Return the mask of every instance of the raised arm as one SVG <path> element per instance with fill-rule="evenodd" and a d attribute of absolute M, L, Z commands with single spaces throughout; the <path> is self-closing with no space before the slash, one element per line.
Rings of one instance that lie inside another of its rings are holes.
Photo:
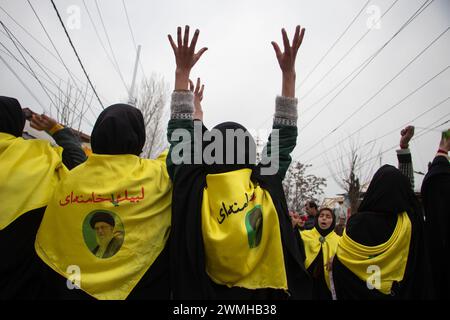
<path fill-rule="evenodd" d="M 297 25 L 291 46 L 286 31 L 282 28 L 282 33 L 284 52 L 281 51 L 279 45 L 273 41 L 272 45 L 274 49 L 278 63 L 282 72 L 282 95 L 276 98 L 276 103 L 273 127 L 273 131 L 266 146 L 263 151 L 262 163 L 265 168 L 269 162 L 271 167 L 274 167 L 281 179 L 283 179 L 292 160 L 290 155 L 295 147 L 297 138 L 297 119 L 298 115 L 297 110 L 297 100 L 295 96 L 296 75 L 295 64 L 298 51 L 302 43 L 305 32 L 305 29 Z M 274 136 L 278 136 L 278 141 L 274 141 Z M 276 142 L 279 148 L 274 147 Z"/>
<path fill-rule="evenodd" d="M 176 45 L 171 35 L 168 35 L 169 41 L 174 53 L 176 62 L 175 79 L 175 88 L 171 98 L 171 118 L 168 124 L 168 129 L 167 133 L 170 146 L 169 155 L 167 158 L 167 166 L 169 175 L 173 179 L 175 174 L 176 166 L 173 160 L 174 150 L 178 144 L 184 142 L 179 138 L 173 137 L 175 129 L 185 129 L 190 135 L 191 141 L 183 143 L 193 143 L 193 137 L 194 125 L 193 121 L 194 115 L 194 95 L 189 89 L 189 79 L 191 71 L 193 67 L 208 48 L 201 48 L 196 54 L 195 49 L 199 35 L 199 31 L 197 28 L 189 45 L 189 26 L 185 26 L 184 36 L 182 36 L 182 27 L 177 27 L 177 43 Z M 191 152 L 195 149 L 191 146 Z"/>
<path fill-rule="evenodd" d="M 30 124 L 33 128 L 41 131 L 45 131 L 53 137 L 57 144 L 63 148 L 62 159 L 64 164 L 69 170 L 84 162 L 87 158 L 84 152 L 81 147 L 80 143 L 73 133 L 71 129 L 63 126 L 57 123 L 57 121 L 45 115 L 40 115 L 34 114 L 31 119 Z"/>
<path fill-rule="evenodd" d="M 411 184 L 411 187 L 414 191 L 414 173 L 413 168 L 412 159 L 409 147 L 409 143 L 411 139 L 414 135 L 414 126 L 408 126 L 400 131 L 401 136 L 399 144 L 401 148 L 397 150 L 398 165 L 398 169 L 409 179 Z"/>

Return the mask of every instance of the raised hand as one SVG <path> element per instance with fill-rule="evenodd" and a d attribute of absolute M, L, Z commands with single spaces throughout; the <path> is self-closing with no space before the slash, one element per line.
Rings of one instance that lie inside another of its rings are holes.
<path fill-rule="evenodd" d="M 201 102 L 203 98 L 204 87 L 205 87 L 203 83 L 201 86 L 200 78 L 197 78 L 197 80 L 195 88 L 193 83 L 190 79 L 189 82 L 189 88 L 192 93 L 193 91 L 194 97 L 194 111 L 193 118 L 199 120 L 203 121 L 203 112 L 201 104 Z"/>
<path fill-rule="evenodd" d="M 177 28 L 177 43 L 176 45 L 171 35 L 168 35 L 169 41 L 171 45 L 175 55 L 176 61 L 176 73 L 175 90 L 188 90 L 189 78 L 190 72 L 192 68 L 200 58 L 207 49 L 206 47 L 202 48 L 195 54 L 195 49 L 200 31 L 197 28 L 189 46 L 189 26 L 185 26 L 184 37 L 182 35 L 182 28 L 180 27 Z"/>
<path fill-rule="evenodd" d="M 296 76 L 295 67 L 295 62 L 298 51 L 302 43 L 305 31 L 305 29 L 297 25 L 291 47 L 286 31 L 283 27 L 282 32 L 283 42 L 284 48 L 284 52 L 281 52 L 278 44 L 274 41 L 271 42 L 275 52 L 278 62 L 283 74 L 282 95 L 288 97 L 295 97 L 295 80 Z"/>
<path fill-rule="evenodd" d="M 288 37 L 286 32 L 284 28 L 282 29 L 282 33 L 284 48 L 284 52 L 282 53 L 277 43 L 274 41 L 271 42 L 275 51 L 278 62 L 283 73 L 288 72 L 295 72 L 295 62 L 298 51 L 302 43 L 305 31 L 304 27 L 301 30 L 300 26 L 297 26 L 295 32 L 292 44 L 292 46 L 290 45 Z"/>
<path fill-rule="evenodd" d="M 414 126 L 407 126 L 407 127 L 401 130 L 400 148 L 403 149 L 405 149 L 409 147 L 409 142 L 414 135 Z"/>
<path fill-rule="evenodd" d="M 49 131 L 57 124 L 56 120 L 45 115 L 44 114 L 40 115 L 34 114 L 31 119 L 30 124 L 31 127 L 38 130 L 43 131 L 43 130 L 48 131 Z"/>

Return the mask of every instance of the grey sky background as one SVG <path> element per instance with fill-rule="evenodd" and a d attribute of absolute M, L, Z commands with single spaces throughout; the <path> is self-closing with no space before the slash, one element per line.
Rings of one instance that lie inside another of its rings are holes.
<path fill-rule="evenodd" d="M 380 163 L 397 164 L 395 148 L 377 157 L 377 153 L 398 144 L 401 129 L 393 131 L 450 96 L 450 31 L 450 0 L 435 0 L 409 24 L 344 88 L 356 72 L 340 85 L 336 86 L 389 40 L 426 0 L 372 0 L 364 7 L 367 0 L 273 1 L 259 0 L 205 1 L 159 1 L 125 0 L 136 42 L 142 45 L 141 60 L 146 76 L 154 73 L 163 77 L 173 89 L 175 62 L 166 34 L 176 35 L 176 26 L 188 25 L 201 31 L 198 46 L 210 48 L 193 69 L 192 78 L 201 77 L 206 86 L 204 100 L 205 124 L 210 127 L 222 121 L 238 121 L 251 130 L 259 130 L 259 136 L 265 140 L 271 127 L 276 95 L 281 93 L 281 74 L 270 42 L 274 40 L 282 44 L 280 28 L 286 27 L 290 39 L 297 24 L 307 29 L 297 60 L 297 96 L 299 100 L 299 136 L 293 158 L 313 165 L 308 172 L 328 178 L 325 197 L 342 192 L 330 176 L 329 166 L 336 168 L 337 158 L 348 149 L 348 141 L 337 143 L 362 128 L 353 138 L 363 146 L 362 155 L 368 160 L 365 170 L 376 169 Z M 128 93 L 99 43 L 82 0 L 54 0 L 59 10 L 85 67 L 105 106 L 114 103 L 127 101 Z M 55 55 L 54 51 L 27 0 L 0 0 L 0 18 L 34 57 L 65 81 L 69 78 L 63 66 L 8 17 L 7 12 Z M 126 83 L 130 87 L 136 53 L 121 0 L 97 0 L 116 57 Z M 422 135 L 410 143 L 415 170 L 425 172 L 438 147 L 441 129 L 450 127 L 449 123 L 427 132 L 424 128 L 434 127 L 450 119 L 450 99 L 446 101 L 410 124 L 416 125 L 416 136 Z M 85 78 L 49 0 L 30 0 L 68 67 L 85 84 Z M 24 107 L 29 107 L 38 112 L 45 111 L 0 60 L 1 95 L 17 97 Z M 0 48 L 0 53 L 50 113 L 50 102 L 36 80 Z M 109 50 L 94 0 L 84 0 L 105 46 Z M 93 114 L 88 112 L 81 129 L 90 134 L 95 118 L 101 111 L 99 104 L 94 102 Z M 361 10 L 362 12 L 336 45 L 305 81 L 306 77 Z M 417 55 L 443 33 L 439 39 L 379 93 L 374 95 Z M 380 115 L 441 71 L 440 75 L 384 115 Z M 0 32 L 0 41 L 20 59 L 17 50 L 4 33 Z M 337 66 L 333 67 L 368 30 L 366 35 Z M 416 189 L 420 188 L 422 176 L 415 175 Z M 374 23 L 389 7 L 390 9 L 374 28 Z M 79 29 L 74 22 L 79 9 Z M 339 125 L 361 107 L 344 125 Z M 139 68 L 138 84 L 143 75 Z"/>

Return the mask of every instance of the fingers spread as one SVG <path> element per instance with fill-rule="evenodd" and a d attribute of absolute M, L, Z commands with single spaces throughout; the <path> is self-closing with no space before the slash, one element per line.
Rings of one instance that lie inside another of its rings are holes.
<path fill-rule="evenodd" d="M 277 57 L 281 56 L 281 51 L 277 43 L 273 41 L 271 43 L 275 51 Z"/>
<path fill-rule="evenodd" d="M 298 47 L 300 47 L 302 43 L 304 36 L 305 32 L 305 28 L 302 28 L 300 32 L 299 40 L 299 44 Z"/>
<path fill-rule="evenodd" d="M 195 46 L 196 48 L 197 41 L 199 34 L 200 31 L 197 28 L 192 39 L 190 46 L 191 51 L 195 52 Z"/>
<path fill-rule="evenodd" d="M 193 64 L 195 64 L 200 58 L 203 54 L 204 52 L 208 50 L 209 49 L 205 47 L 201 49 L 200 48 L 199 52 L 194 55 Z"/>
<path fill-rule="evenodd" d="M 172 48 L 174 52 L 175 53 L 176 53 L 177 47 L 172 38 L 171 35 L 168 35 L 168 38 Z"/>
<path fill-rule="evenodd" d="M 185 29 L 183 42 L 183 46 L 186 48 L 188 47 L 189 35 L 189 26 L 187 25 L 186 24 Z"/>

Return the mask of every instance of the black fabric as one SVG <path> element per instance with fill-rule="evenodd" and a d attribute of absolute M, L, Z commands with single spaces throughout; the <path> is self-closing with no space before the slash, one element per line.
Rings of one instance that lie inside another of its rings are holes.
<path fill-rule="evenodd" d="M 115 104 L 102 111 L 97 120 L 92 131 L 91 140 L 92 152 L 99 154 L 129 154 L 140 155 L 144 146 L 146 137 L 144 120 L 140 110 L 129 105 L 123 104 Z"/>
<path fill-rule="evenodd" d="M 19 102 L 14 98 L 0 96 L 0 132 L 7 133 L 15 136 L 16 137 L 21 137 L 24 128 L 25 122 L 25 117 L 23 113 Z"/>
<path fill-rule="evenodd" d="M 434 294 L 434 298 L 443 299 L 450 299 L 450 278 L 449 274 L 450 266 L 449 260 L 447 255 L 450 250 L 450 208 L 449 204 L 450 194 L 450 164 L 446 157 L 442 156 L 437 156 L 433 161 L 426 176 L 423 181 L 421 192 L 425 211 L 426 219 L 427 248 L 429 253 L 433 280 Z"/>
<path fill-rule="evenodd" d="M 18 218 L 4 229 L 0 231 L 0 250 L 1 254 L 0 271 L 0 300 L 13 299 L 31 299 L 35 297 L 38 290 L 41 285 L 39 274 L 36 269 L 36 265 L 38 258 L 34 248 L 35 237 L 43 216 L 46 207 L 27 212 Z"/>
<path fill-rule="evenodd" d="M 326 283 L 325 276 L 323 258 L 323 251 L 321 247 L 318 255 L 311 264 L 307 270 L 312 277 L 313 283 L 312 295 L 314 300 L 332 300 L 332 296 L 330 291 Z M 314 221 L 315 225 L 314 229 L 315 228 L 321 236 L 326 237 L 329 233 L 333 232 L 336 224 L 336 218 L 334 212 L 330 211 L 332 218 L 332 222 L 329 228 L 325 229 L 321 229 L 318 221 L 320 214 L 322 210 L 316 214 Z"/>
<path fill-rule="evenodd" d="M 329 228 L 325 229 L 321 229 L 318 221 L 320 214 L 320 212 L 318 212 L 314 219 L 314 222 L 315 228 L 321 235 L 321 236 L 325 237 L 335 229 L 336 223 L 336 217 L 332 210 L 325 210 L 331 213 L 332 218 L 332 222 Z"/>
<path fill-rule="evenodd" d="M 95 224 L 98 222 L 104 222 L 112 226 L 113 228 L 115 225 L 115 221 L 111 214 L 107 212 L 99 211 L 93 215 L 93 216 L 90 221 L 90 225 L 92 229 L 95 229 Z"/>
<path fill-rule="evenodd" d="M 313 282 L 312 293 L 312 300 L 332 300 L 332 296 L 330 291 L 326 283 L 325 277 L 323 257 L 323 253 L 322 248 L 319 253 L 315 259 L 311 264 L 307 270 L 311 274 Z"/>
<path fill-rule="evenodd" d="M 238 123 L 232 122 L 224 122 L 214 127 L 211 131 L 217 130 L 223 138 L 224 140 L 222 152 L 223 157 L 222 162 L 224 163 L 217 163 L 209 165 L 206 168 L 207 172 L 212 174 L 226 172 L 246 168 L 253 168 L 256 160 L 255 158 L 256 154 L 256 145 L 254 140 L 245 127 Z M 239 134 L 244 133 L 246 134 L 245 142 L 244 145 L 240 144 L 236 137 L 231 142 L 226 139 L 228 131 L 228 134 L 233 133 Z M 229 147 L 232 143 L 234 155 L 232 163 L 227 161 L 227 143 Z M 239 155 L 244 159 L 243 163 L 238 163 Z"/>
<path fill-rule="evenodd" d="M 391 296 L 385 296 L 375 289 L 369 290 L 366 283 L 355 276 L 335 257 L 333 265 L 333 275 L 338 299 L 379 299 L 381 294 L 383 298 L 396 299 L 417 299 L 430 297 L 429 282 L 429 267 L 425 248 L 424 223 L 422 211 L 409 182 L 408 178 L 393 166 L 385 165 L 376 172 L 357 213 L 351 216 L 347 224 L 346 233 L 351 239 L 363 245 L 374 246 L 386 242 L 391 236 L 397 221 L 398 214 L 406 211 L 412 225 L 410 247 L 404 279 L 399 283 L 394 283 Z"/>
<path fill-rule="evenodd" d="M 171 249 L 170 256 L 170 273 L 171 285 L 174 299 L 257 299 L 288 298 L 286 294 L 272 289 L 264 289 L 250 290 L 242 288 L 229 288 L 212 283 L 206 272 L 205 259 L 201 223 L 201 209 L 203 190 L 206 185 L 206 168 L 202 165 L 184 165 L 177 170 L 174 177 L 174 183 L 172 207 L 172 226 L 170 240 Z M 276 176 L 261 175 L 259 166 L 253 169 L 251 179 L 256 182 L 271 195 L 278 214 L 290 298 L 297 299 L 311 299 L 312 282 L 304 266 L 305 255 L 303 244 L 297 231 L 292 227 L 280 178 Z"/>

